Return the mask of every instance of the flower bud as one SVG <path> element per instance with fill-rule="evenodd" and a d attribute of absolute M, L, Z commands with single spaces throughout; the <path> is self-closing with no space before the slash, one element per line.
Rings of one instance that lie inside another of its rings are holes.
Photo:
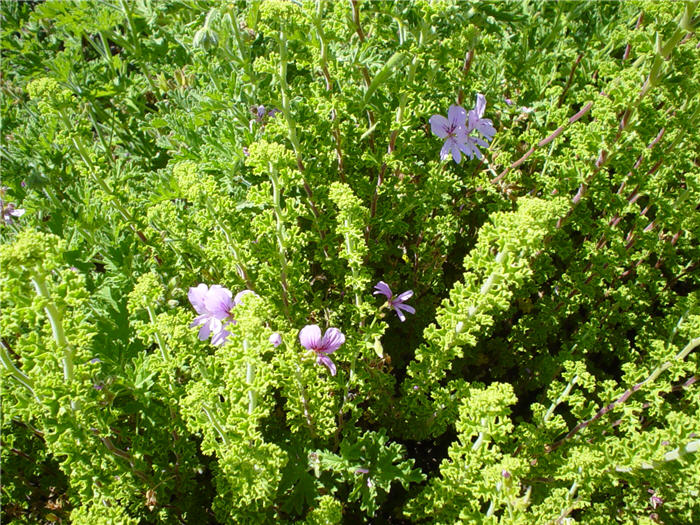
<path fill-rule="evenodd" d="M 218 35 L 207 26 L 204 26 L 195 33 L 193 40 L 193 46 L 196 48 L 200 48 L 206 50 L 208 50 L 216 48 L 218 44 Z"/>
<path fill-rule="evenodd" d="M 374 341 L 373 348 L 376 354 L 379 358 L 384 358 L 383 347 L 379 338 L 377 336 Z"/>

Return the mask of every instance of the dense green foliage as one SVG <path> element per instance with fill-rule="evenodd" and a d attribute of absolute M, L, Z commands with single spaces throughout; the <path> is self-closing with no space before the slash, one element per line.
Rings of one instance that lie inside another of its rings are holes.
<path fill-rule="evenodd" d="M 2 209 L 0 267 L 2 394 L 2 514 L 7 523 L 69 522 L 78 524 L 143 523 L 690 523 L 700 515 L 700 398 L 696 381 L 700 375 L 700 183 L 698 10 L 693 2 L 531 2 L 236 0 L 221 4 L 201 0 L 48 1 L 39 3 L 2 1 Z M 482 158 L 440 161 L 442 143 L 427 121 L 457 103 L 469 109 L 480 92 L 497 133 Z M 227 343 L 219 347 L 198 339 L 187 290 L 201 283 L 251 291 L 236 305 Z M 336 375 L 298 342 L 299 330 L 310 324 L 341 329 L 346 341 L 332 356 Z M 382 280 L 397 294 L 411 288 L 415 313 L 402 322 L 372 287 Z"/>

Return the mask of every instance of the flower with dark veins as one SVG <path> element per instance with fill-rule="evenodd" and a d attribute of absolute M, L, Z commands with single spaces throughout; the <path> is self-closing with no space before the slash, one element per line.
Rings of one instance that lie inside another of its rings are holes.
<path fill-rule="evenodd" d="M 486 141 L 491 141 L 496 132 L 496 131 L 491 120 L 483 118 L 486 106 L 486 100 L 483 94 L 477 94 L 476 103 L 474 109 L 470 110 L 468 116 L 468 132 L 475 130 L 483 136 Z"/>
<path fill-rule="evenodd" d="M 208 339 L 213 333 L 212 344 L 218 346 L 223 344 L 230 333 L 224 327 L 225 320 L 227 325 L 233 321 L 232 310 L 235 305 L 231 291 L 219 285 L 208 286 L 200 283 L 197 287 L 190 288 L 188 292 L 188 298 L 198 315 L 192 323 L 191 327 L 201 326 L 198 336 L 201 341 Z"/>
<path fill-rule="evenodd" d="M 451 154 L 454 161 L 459 164 L 461 160 L 461 153 L 465 154 L 470 159 L 474 157 L 481 159 L 482 155 L 478 147 L 479 146 L 488 148 L 489 144 L 496 132 L 491 120 L 483 118 L 486 106 L 486 100 L 483 94 L 477 94 L 475 107 L 467 113 L 465 109 L 460 106 L 452 105 L 448 110 L 448 118 L 438 115 L 433 115 L 429 121 L 431 125 L 432 132 L 439 137 L 446 139 L 440 154 L 441 160 L 446 160 Z M 476 131 L 476 135 L 471 134 Z"/>
<path fill-rule="evenodd" d="M 334 353 L 345 341 L 345 336 L 338 328 L 328 328 L 323 336 L 321 336 L 321 331 L 318 325 L 307 325 L 299 332 L 299 340 L 301 345 L 305 348 L 312 351 L 316 354 L 316 363 L 324 365 L 328 368 L 332 376 L 336 376 L 336 366 L 328 355 Z"/>
<path fill-rule="evenodd" d="M 474 157 L 481 159 L 482 155 L 477 146 L 488 148 L 489 144 L 496 132 L 491 120 L 483 118 L 486 105 L 486 98 L 481 94 L 477 94 L 475 108 L 469 111 L 468 116 L 466 145 L 467 153 L 470 159 Z M 477 132 L 477 135 L 472 135 L 473 130 Z"/>
<path fill-rule="evenodd" d="M 470 156 L 470 150 L 467 149 L 466 144 L 468 133 L 466 126 L 467 120 L 467 112 L 461 106 L 451 105 L 448 110 L 448 114 L 447 118 L 440 115 L 433 115 L 429 120 L 432 132 L 439 137 L 446 140 L 441 150 L 440 155 L 441 160 L 447 160 L 451 154 L 454 161 L 459 164 L 461 161 L 461 151 Z"/>
<path fill-rule="evenodd" d="M 408 290 L 395 297 L 389 286 L 384 281 L 379 281 L 375 286 L 376 292 L 375 290 L 374 295 L 382 294 L 382 295 L 386 296 L 388 305 L 395 310 L 400 320 L 404 322 L 406 318 L 403 312 L 406 312 L 411 314 L 415 314 L 415 309 L 409 305 L 403 303 L 413 296 L 413 290 Z"/>

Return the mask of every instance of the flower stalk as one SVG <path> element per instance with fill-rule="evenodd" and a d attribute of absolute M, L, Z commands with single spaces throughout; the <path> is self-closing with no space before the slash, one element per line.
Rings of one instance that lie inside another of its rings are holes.
<path fill-rule="evenodd" d="M 249 401 L 248 406 L 248 414 L 252 415 L 257 405 L 257 392 L 253 386 L 255 380 L 256 368 L 253 362 L 249 360 L 246 364 L 246 383 L 248 386 L 248 397 Z M 247 354 L 248 348 L 248 343 L 247 339 L 243 339 L 243 349 L 245 354 Z"/>
<path fill-rule="evenodd" d="M 146 308 L 151 324 L 155 327 L 155 335 L 156 341 L 160 350 L 161 355 L 164 362 L 168 362 L 168 355 L 167 348 L 157 328 L 155 323 L 156 317 L 155 312 L 152 305 L 147 305 Z"/>
<path fill-rule="evenodd" d="M 240 263 L 241 259 L 233 241 L 230 233 L 228 229 L 221 219 L 220 215 L 215 212 L 211 203 L 206 199 L 206 206 L 210 216 L 219 227 L 224 236 L 227 245 L 231 251 L 235 262 L 236 271 L 245 284 L 247 288 L 253 290 L 254 287 L 248 275 L 245 267 Z"/>
<path fill-rule="evenodd" d="M 56 306 L 51 297 L 46 285 L 45 279 L 36 273 L 30 278 L 38 295 L 46 301 L 44 309 L 49 321 L 54 339 L 59 347 L 63 352 L 63 364 L 64 378 L 67 383 L 72 382 L 74 375 L 74 367 L 73 362 L 74 352 L 71 348 L 66 338 L 62 322 L 63 316 Z"/>
<path fill-rule="evenodd" d="M 33 381 L 16 366 L 9 353 L 4 340 L 0 344 L 0 362 L 14 380 L 19 384 L 28 390 L 37 401 L 41 402 L 41 398 L 35 393 Z"/>
<path fill-rule="evenodd" d="M 282 111 L 288 126 L 289 138 L 294 150 L 299 170 L 303 172 L 303 163 L 300 144 L 297 136 L 295 122 L 291 114 L 291 111 L 288 92 L 289 88 L 286 80 L 287 74 L 287 66 L 288 64 L 286 38 L 284 31 L 280 31 L 279 38 L 280 62 L 279 78 L 280 86 Z"/>
<path fill-rule="evenodd" d="M 216 414 L 205 405 L 203 405 L 202 410 L 211 424 L 217 432 L 221 438 L 224 446 L 228 446 L 229 443 L 226 432 L 224 431 L 223 426 L 217 414 Z"/>
<path fill-rule="evenodd" d="M 31 280 L 37 293 L 45 302 L 44 309 L 49 321 L 54 339 L 59 347 L 63 352 L 62 362 L 64 379 L 66 384 L 70 384 L 74 378 L 74 366 L 73 359 L 76 351 L 71 347 L 65 335 L 63 324 L 63 316 L 60 310 L 56 306 L 48 290 L 44 277 L 36 273 L 32 273 Z M 71 400 L 70 405 L 72 410 L 77 410 L 80 406 L 79 400 Z"/>
<path fill-rule="evenodd" d="M 294 369 L 295 377 L 299 390 L 300 399 L 302 403 L 304 417 L 310 433 L 313 438 L 317 437 L 315 426 L 313 422 L 307 397 L 306 392 L 306 387 L 303 380 L 299 363 L 296 363 Z"/>
<path fill-rule="evenodd" d="M 286 234 L 282 217 L 280 183 L 277 171 L 273 164 L 269 162 L 269 176 L 272 186 L 273 208 L 276 221 L 276 229 L 277 245 L 280 264 L 280 277 L 282 288 L 282 296 L 285 316 L 290 320 L 289 305 L 289 288 L 287 279 L 288 263 L 286 256 L 285 244 Z"/>
<path fill-rule="evenodd" d="M 316 30 L 320 48 L 321 69 L 323 73 L 326 85 L 326 90 L 331 91 L 332 87 L 332 83 L 327 63 L 327 48 L 326 37 L 322 27 L 323 16 L 324 0 L 317 0 L 315 16 L 313 20 L 314 26 Z"/>
<path fill-rule="evenodd" d="M 546 449 L 548 453 L 558 448 L 579 431 L 585 428 L 616 407 L 627 401 L 632 394 L 640 389 L 644 386 L 656 380 L 660 374 L 672 366 L 674 362 L 678 362 L 684 360 L 690 352 L 700 345 L 700 337 L 693 339 L 675 356 L 673 360 L 667 361 L 660 365 L 644 380 L 624 392 L 619 398 L 602 408 L 591 418 L 577 424 L 571 431 L 558 441 Z"/>

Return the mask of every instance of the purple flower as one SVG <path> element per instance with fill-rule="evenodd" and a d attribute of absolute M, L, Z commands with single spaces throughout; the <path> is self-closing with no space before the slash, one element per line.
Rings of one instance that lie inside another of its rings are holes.
<path fill-rule="evenodd" d="M 201 341 L 206 340 L 213 333 L 211 343 L 218 346 L 223 344 L 230 333 L 225 328 L 230 324 L 236 323 L 231 312 L 236 304 L 232 297 L 232 293 L 227 289 L 219 285 L 212 285 L 210 289 L 206 284 L 200 284 L 196 287 L 191 287 L 188 292 L 188 298 L 198 315 L 190 326 L 201 326 L 198 336 Z"/>
<path fill-rule="evenodd" d="M 2 202 L 2 219 L 5 224 L 11 224 L 13 221 L 12 217 L 21 217 L 25 213 L 24 209 L 15 208 L 13 202 L 6 205 Z"/>
<path fill-rule="evenodd" d="M 321 331 L 318 325 L 307 325 L 299 332 L 299 341 L 303 347 L 314 352 L 317 356 L 316 363 L 326 366 L 329 370 L 332 376 L 336 376 L 336 367 L 333 362 L 328 356 L 337 350 L 345 341 L 345 337 L 339 329 L 335 328 L 328 328 L 322 338 Z"/>
<path fill-rule="evenodd" d="M 282 342 L 282 338 L 280 334 L 276 332 L 272 334 L 271 334 L 269 338 L 269 341 L 275 348 L 279 346 Z"/>
<path fill-rule="evenodd" d="M 387 302 L 396 312 L 400 320 L 404 322 L 406 318 L 403 311 L 407 312 L 411 314 L 415 314 L 415 309 L 409 305 L 403 303 L 413 296 L 413 291 L 409 290 L 402 293 L 395 297 L 389 286 L 384 281 L 379 281 L 374 287 L 377 291 L 374 292 L 374 296 L 380 294 L 387 296 Z"/>
<path fill-rule="evenodd" d="M 491 141 L 497 130 L 494 128 L 490 119 L 484 119 L 483 117 L 486 105 L 486 100 L 483 94 L 477 94 L 476 103 L 474 109 L 470 110 L 468 116 L 468 132 L 475 130 L 483 136 L 486 141 Z"/>
<path fill-rule="evenodd" d="M 467 113 L 464 108 L 454 105 L 450 106 L 447 119 L 439 115 L 433 115 L 429 121 L 431 125 L 432 132 L 439 137 L 446 139 L 440 154 L 441 160 L 446 160 L 451 153 L 454 161 L 459 164 L 461 160 L 461 152 L 471 158 L 476 157 L 480 159 L 482 156 L 477 146 L 488 147 L 488 142 L 492 140 L 496 132 L 491 120 L 483 118 L 486 105 L 486 98 L 481 94 L 477 94 L 475 107 Z M 471 136 L 473 131 L 477 131 L 477 135 Z"/>
<path fill-rule="evenodd" d="M 266 108 L 262 105 L 258 105 L 260 106 L 252 106 L 251 109 L 251 113 L 255 116 L 256 122 L 261 123 L 266 113 Z"/>
<path fill-rule="evenodd" d="M 257 106 L 251 106 L 251 112 L 254 116 L 257 123 L 263 123 L 265 117 L 275 117 L 273 116 L 281 111 L 276 108 L 272 108 L 268 110 L 262 104 Z"/>
<path fill-rule="evenodd" d="M 651 489 L 648 489 L 648 491 L 651 495 L 650 499 L 650 503 L 653 509 L 655 509 L 662 505 L 665 502 L 660 497 L 656 496 L 655 490 Z"/>
<path fill-rule="evenodd" d="M 8 188 L 3 185 L 0 189 L 0 207 L 2 214 L 2 221 L 6 224 L 11 224 L 13 221 L 13 217 L 20 217 L 26 213 L 24 209 L 15 208 L 15 205 L 12 203 L 6 203 L 4 200 L 5 195 Z"/>
<path fill-rule="evenodd" d="M 451 105 L 448 110 L 448 117 L 446 118 L 440 115 L 433 115 L 429 120 L 433 134 L 441 138 L 446 139 L 440 153 L 441 160 L 445 160 L 449 158 L 450 152 L 454 161 L 459 164 L 461 161 L 461 151 L 470 156 L 470 152 L 466 148 L 466 143 L 468 132 L 466 127 L 467 117 L 467 112 L 461 106 Z"/>

